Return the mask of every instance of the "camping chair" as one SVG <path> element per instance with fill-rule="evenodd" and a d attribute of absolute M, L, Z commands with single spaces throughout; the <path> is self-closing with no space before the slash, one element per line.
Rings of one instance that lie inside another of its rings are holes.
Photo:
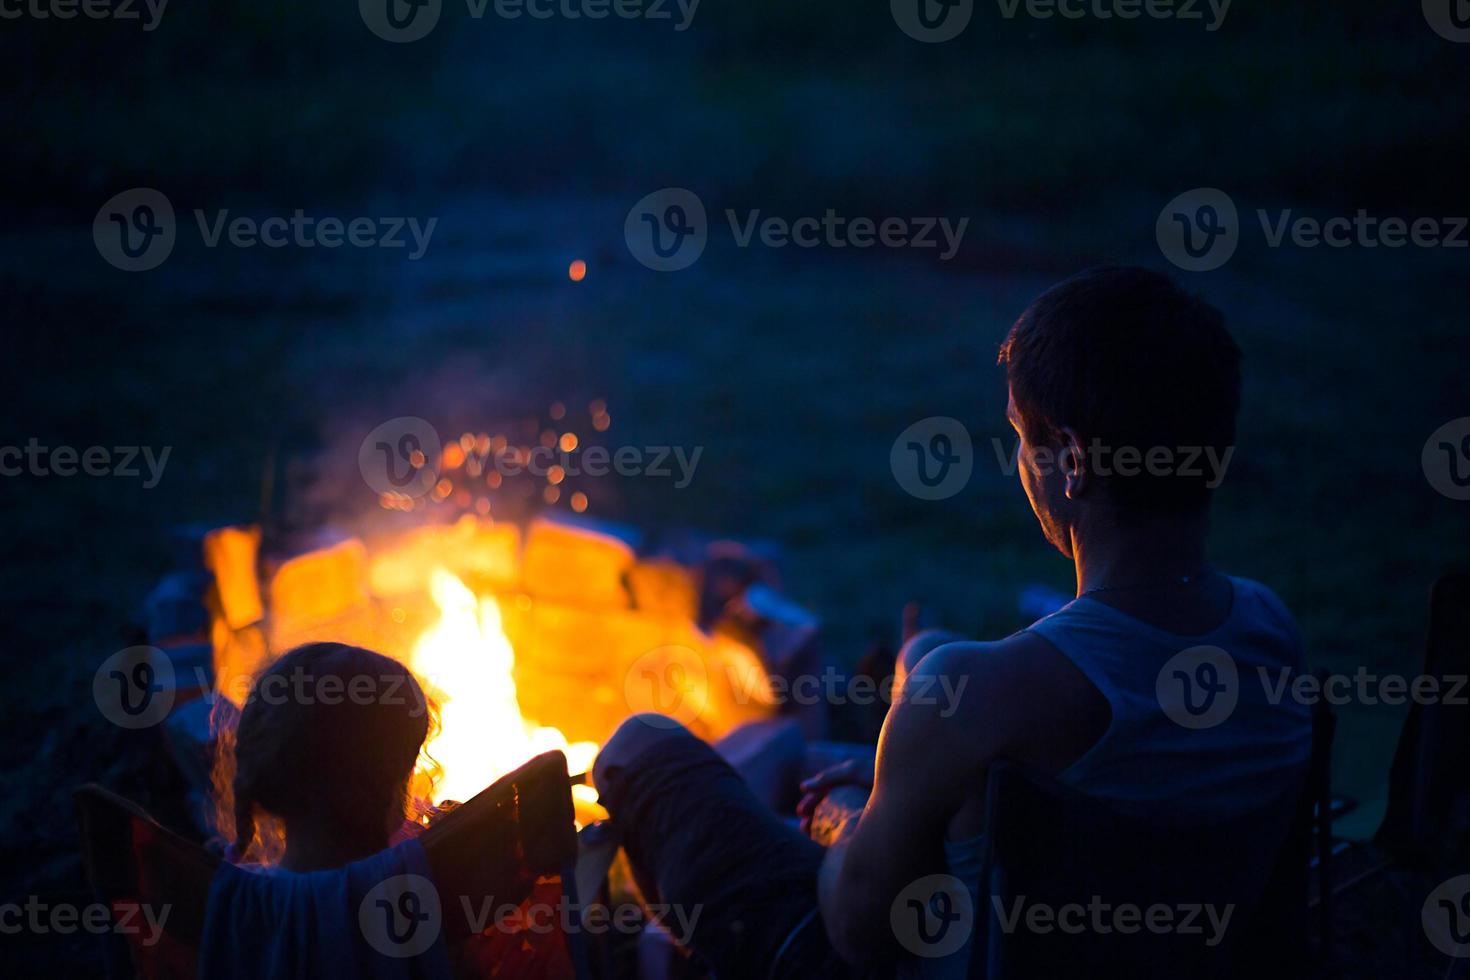
<path fill-rule="evenodd" d="M 1454 695 L 1459 703 L 1447 703 L 1448 697 L 1428 705 L 1411 700 L 1390 773 L 1389 799 L 1385 817 L 1374 841 L 1410 867 L 1433 867 L 1447 860 L 1470 858 L 1470 707 L 1465 706 L 1470 690 L 1452 690 L 1454 679 L 1470 675 L 1470 570 L 1460 569 L 1445 574 L 1432 586 L 1427 647 L 1423 673 L 1439 680 L 1441 694 Z"/>
<path fill-rule="evenodd" d="M 93 783 L 75 791 L 84 862 L 95 894 L 112 912 L 118 927 L 105 933 L 107 976 L 116 979 L 138 977 L 153 980 L 186 980 L 195 976 L 211 880 L 221 860 L 200 845 L 166 829 L 135 804 Z M 139 934 L 128 934 L 121 929 L 142 906 L 171 909 L 165 929 L 156 945 L 146 945 Z"/>
<path fill-rule="evenodd" d="M 1051 976 L 1204 977 L 1306 977 L 1308 861 L 1315 808 L 1324 788 L 1331 719 L 1324 708 L 1314 714 L 1312 760 L 1304 783 L 1252 813 L 1206 825 L 1179 826 L 1128 813 L 1057 782 L 1054 778 L 1003 761 L 991 766 L 987 786 L 986 852 L 971 971 L 973 977 L 996 980 Z M 1214 930 L 1202 910 L 1194 921 L 1203 933 L 1188 935 L 1175 931 L 1102 932 L 1089 927 L 1072 935 L 1055 926 L 1045 932 L 1029 930 L 1024 917 L 1006 929 L 1000 917 L 1038 904 L 1057 909 L 1073 903 L 1086 909 L 1094 895 L 1111 906 L 1130 904 L 1144 910 L 1153 905 L 1234 907 L 1222 941 L 1212 947 L 1204 943 Z"/>
<path fill-rule="evenodd" d="M 559 751 L 540 755 L 441 818 L 420 836 L 441 902 L 444 937 L 459 977 L 587 978 L 591 973 L 579 930 L 549 930 L 510 933 L 492 928 L 475 935 L 462 908 L 466 900 L 476 909 L 533 901 L 555 907 L 560 900 L 577 909 L 575 870 L 577 842 L 565 757 Z M 162 940 L 152 947 L 115 929 L 108 933 L 108 977 L 183 980 L 195 977 L 211 880 L 221 860 L 199 845 L 161 826 L 137 805 L 91 783 L 75 792 L 85 861 L 94 891 L 121 918 L 130 904 L 172 908 Z"/>

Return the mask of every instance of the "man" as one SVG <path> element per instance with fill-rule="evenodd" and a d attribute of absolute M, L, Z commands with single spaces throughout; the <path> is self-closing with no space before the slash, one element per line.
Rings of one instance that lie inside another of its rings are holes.
<path fill-rule="evenodd" d="M 1014 324 L 1000 351 L 1009 386 L 1008 420 L 1018 434 L 1020 480 L 1047 540 L 1075 564 L 1077 599 L 1023 631 L 998 642 L 970 642 L 933 634 L 917 636 L 901 653 L 895 701 L 884 724 L 873 773 L 849 764 L 809 780 L 800 810 L 808 818 L 824 796 L 872 790 L 860 812 L 825 851 L 765 811 L 707 746 L 666 719 L 639 717 L 626 722 L 602 752 L 594 774 L 641 882 L 665 901 L 704 907 L 692 944 L 721 977 L 854 975 L 871 970 L 923 977 L 965 976 L 968 949 L 937 959 L 917 958 L 889 919 L 895 900 L 916 880 L 941 872 L 962 883 L 978 913 L 985 770 L 1002 757 L 1053 774 L 1060 781 L 1118 806 L 1179 817 L 1223 818 L 1266 805 L 1299 781 L 1309 753 L 1309 713 L 1287 697 L 1272 702 L 1255 679 L 1257 670 L 1301 669 L 1300 641 L 1288 612 L 1264 586 L 1214 571 L 1206 556 L 1208 504 L 1232 453 L 1239 400 L 1239 351 L 1217 311 L 1160 275 L 1142 269 L 1104 268 L 1082 273 L 1046 291 Z M 1247 681 L 1217 700 L 1222 656 Z M 1178 699 L 1160 695 L 1176 679 L 1187 687 Z M 935 692 L 963 692 L 950 702 Z"/>

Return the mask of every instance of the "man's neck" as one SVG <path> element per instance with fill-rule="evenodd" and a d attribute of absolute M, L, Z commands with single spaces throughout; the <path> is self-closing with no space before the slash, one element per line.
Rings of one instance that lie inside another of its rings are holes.
<path fill-rule="evenodd" d="M 1183 578 L 1199 575 L 1207 567 L 1206 542 L 1208 525 L 1206 513 L 1153 516 L 1146 520 L 1128 517 L 1121 520 L 1115 512 L 1101 511 L 1094 518 L 1071 528 L 1071 543 L 1076 572 L 1077 594 L 1106 589 L 1130 589 L 1171 586 L 1180 583 Z"/>

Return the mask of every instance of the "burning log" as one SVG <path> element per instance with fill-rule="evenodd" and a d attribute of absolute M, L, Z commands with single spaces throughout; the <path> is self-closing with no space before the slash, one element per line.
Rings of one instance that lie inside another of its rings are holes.
<path fill-rule="evenodd" d="M 673 616 L 686 621 L 696 621 L 699 610 L 699 591 L 695 575 L 685 566 L 670 559 L 637 562 L 626 573 L 627 584 L 636 608 L 650 614 Z"/>
<path fill-rule="evenodd" d="M 626 543 L 611 536 L 542 520 L 533 523 L 528 535 L 523 564 L 523 585 L 526 591 L 539 597 L 595 608 L 626 608 L 629 604 L 629 595 L 624 583 L 625 576 L 634 567 L 634 552 Z"/>
<path fill-rule="evenodd" d="M 384 547 L 373 549 L 369 566 L 369 587 L 373 595 L 382 598 L 393 598 L 428 592 L 431 569 L 442 567 L 482 590 L 509 593 L 520 585 L 520 554 L 522 542 L 519 528 L 513 523 L 480 521 L 467 516 L 449 525 L 426 525 L 404 532 Z"/>
<path fill-rule="evenodd" d="M 261 537 L 260 528 L 253 527 L 221 527 L 206 534 L 202 543 L 204 565 L 212 572 L 221 615 L 231 629 L 238 629 L 258 623 L 264 616 L 257 566 Z"/>
<path fill-rule="evenodd" d="M 333 619 L 360 608 L 367 598 L 367 551 L 361 539 L 349 538 L 326 547 L 315 549 L 282 561 L 271 578 L 269 592 L 271 633 L 273 637 L 289 637 L 311 626 Z"/>

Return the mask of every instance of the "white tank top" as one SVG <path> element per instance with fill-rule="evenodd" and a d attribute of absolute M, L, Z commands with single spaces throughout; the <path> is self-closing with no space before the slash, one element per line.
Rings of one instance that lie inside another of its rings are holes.
<path fill-rule="evenodd" d="M 1123 808 L 1165 812 L 1180 819 L 1223 819 L 1262 806 L 1300 779 L 1310 755 L 1310 710 L 1281 687 L 1283 669 L 1289 681 L 1304 669 L 1301 640 L 1295 624 L 1280 600 L 1268 588 L 1250 580 L 1232 577 L 1232 607 L 1223 624 L 1206 634 L 1184 636 L 1165 631 L 1084 595 L 1027 628 L 1066 656 L 1108 701 L 1112 717 L 1107 731 L 1084 755 L 1057 775 L 1058 781 Z M 983 837 L 944 843 L 949 872 L 968 887 L 976 916 L 987 914 L 979 886 Z M 967 947 L 942 958 L 905 960 L 898 976 L 915 980 L 946 980 L 967 976 L 970 951 Z"/>

